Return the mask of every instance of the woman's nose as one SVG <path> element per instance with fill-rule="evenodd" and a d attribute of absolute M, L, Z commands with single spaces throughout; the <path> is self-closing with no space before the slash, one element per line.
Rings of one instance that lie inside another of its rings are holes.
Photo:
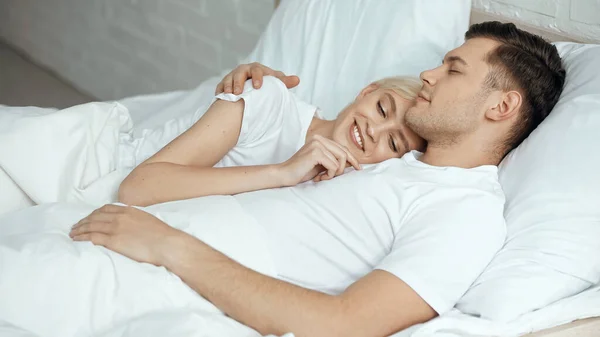
<path fill-rule="evenodd" d="M 369 124 L 367 128 L 367 134 L 371 139 L 374 142 L 378 141 L 377 140 L 377 135 L 376 126 L 372 124 Z"/>
<path fill-rule="evenodd" d="M 374 123 L 369 126 L 367 130 L 367 133 L 374 143 L 378 143 L 380 136 L 385 129 L 385 124 L 387 123 Z"/>
<path fill-rule="evenodd" d="M 370 138 L 371 138 L 373 142 L 377 143 L 382 134 L 392 132 L 398 128 L 398 127 L 394 121 L 385 121 L 385 122 L 374 124 L 369 125 L 367 129 L 367 133 Z"/>

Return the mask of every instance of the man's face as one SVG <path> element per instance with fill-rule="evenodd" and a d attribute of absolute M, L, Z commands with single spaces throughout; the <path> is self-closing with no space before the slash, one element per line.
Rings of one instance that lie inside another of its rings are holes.
<path fill-rule="evenodd" d="M 489 39 L 481 38 L 475 38 L 466 41 L 462 46 L 449 52 L 439 67 L 420 73 L 424 85 L 414 106 L 406 112 L 406 124 L 419 135 L 431 143 L 450 144 L 457 142 L 463 137 L 477 130 L 485 119 L 485 112 L 489 108 L 486 102 L 490 91 L 484 83 L 490 69 L 486 61 L 486 55 L 498 46 L 497 42 Z"/>

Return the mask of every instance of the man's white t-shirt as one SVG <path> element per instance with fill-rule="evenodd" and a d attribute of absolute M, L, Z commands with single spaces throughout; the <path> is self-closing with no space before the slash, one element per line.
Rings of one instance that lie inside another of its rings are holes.
<path fill-rule="evenodd" d="M 266 231 L 278 278 L 300 286 L 333 294 L 341 293 L 351 284 L 375 269 L 385 270 L 403 280 L 440 314 L 452 308 L 501 247 L 505 239 L 506 232 L 503 215 L 504 196 L 499 184 L 495 165 L 469 169 L 430 166 L 418 160 L 420 153 L 413 151 L 398 159 L 391 159 L 380 164 L 367 166 L 361 171 L 350 170 L 345 174 L 328 181 L 317 183 L 308 182 L 294 187 L 251 192 L 233 196 L 241 205 Z"/>
<path fill-rule="evenodd" d="M 219 99 L 233 102 L 244 99 L 244 108 L 240 134 L 236 144 L 214 167 L 224 167 L 276 164 L 285 161 L 291 157 L 305 144 L 306 134 L 314 116 L 319 116 L 317 108 L 301 100 L 288 90 L 284 83 L 272 76 L 265 76 L 261 89 L 254 89 L 250 80 L 246 81 L 242 95 L 222 94 L 216 96 L 213 101 Z M 192 119 L 186 116 L 169 122 L 160 128 L 144 131 L 142 137 L 136 140 L 133 147 L 135 151 L 135 166 L 139 164 L 157 152 L 170 141 L 191 127 L 206 111 L 204 106 L 194 113 Z"/>

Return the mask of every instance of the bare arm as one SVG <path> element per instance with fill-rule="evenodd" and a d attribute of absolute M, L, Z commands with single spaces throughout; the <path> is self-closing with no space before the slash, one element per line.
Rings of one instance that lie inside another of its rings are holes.
<path fill-rule="evenodd" d="M 334 296 L 303 288 L 269 277 L 246 268 L 195 238 L 169 226 L 150 214 L 136 208 L 106 205 L 80 221 L 69 234 L 77 241 L 91 241 L 138 261 L 164 266 L 177 275 L 194 290 L 209 300 L 231 317 L 265 334 L 280 334 L 292 332 L 298 337 L 341 336 L 386 336 L 417 323 L 424 322 L 434 317 L 436 313 L 416 292 L 400 279 L 387 272 L 376 270 L 359 280 L 338 296 Z"/>
<path fill-rule="evenodd" d="M 281 186 L 276 177 L 274 167 L 269 165 L 248 167 L 216 168 L 212 167 L 236 144 L 239 137 L 245 101 L 231 102 L 217 100 L 202 117 L 189 129 L 133 170 L 122 183 L 119 190 L 119 201 L 128 204 L 143 206 L 163 202 L 217 194 L 233 194 L 260 189 Z"/>
<path fill-rule="evenodd" d="M 340 336 L 387 336 L 415 324 L 424 322 L 434 317 L 436 313 L 416 292 L 400 279 L 385 271 L 375 270 L 355 283 L 339 296 L 333 296 L 296 286 L 258 273 L 244 267 L 191 236 L 177 238 L 170 247 L 173 251 L 159 262 L 181 278 L 187 284 L 230 316 L 262 333 L 280 335 L 292 331 L 297 337 Z"/>
<path fill-rule="evenodd" d="M 144 206 L 169 201 L 186 199 L 210 195 L 230 195 L 263 189 L 290 186 L 312 179 L 322 171 L 326 171 L 327 175 L 319 176 L 320 180 L 327 180 L 343 173 L 347 163 L 360 170 L 358 162 L 347 149 L 332 141 L 317 135 L 287 161 L 279 164 L 220 168 L 213 167 L 236 143 L 239 136 L 244 105 L 242 101 L 234 102 L 216 101 L 202 118 L 193 126 L 135 169 L 122 183 L 119 190 L 119 201 L 126 204 Z"/>

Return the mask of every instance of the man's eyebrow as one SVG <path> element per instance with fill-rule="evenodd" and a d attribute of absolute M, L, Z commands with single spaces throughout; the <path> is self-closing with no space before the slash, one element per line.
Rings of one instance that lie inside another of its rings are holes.
<path fill-rule="evenodd" d="M 397 115 L 396 107 L 396 103 L 395 101 L 390 93 L 386 92 L 385 94 L 388 99 L 390 100 L 391 104 L 391 109 L 396 117 Z M 405 147 L 406 150 L 410 149 L 409 148 L 409 143 L 404 133 L 401 129 L 400 130 L 399 128 L 398 133 L 402 142 Z"/>
<path fill-rule="evenodd" d="M 454 55 L 452 56 L 447 56 L 444 60 L 444 61 L 451 62 L 458 62 L 464 65 L 464 66 L 468 66 L 468 64 L 464 59 L 459 56 L 454 56 Z"/>

